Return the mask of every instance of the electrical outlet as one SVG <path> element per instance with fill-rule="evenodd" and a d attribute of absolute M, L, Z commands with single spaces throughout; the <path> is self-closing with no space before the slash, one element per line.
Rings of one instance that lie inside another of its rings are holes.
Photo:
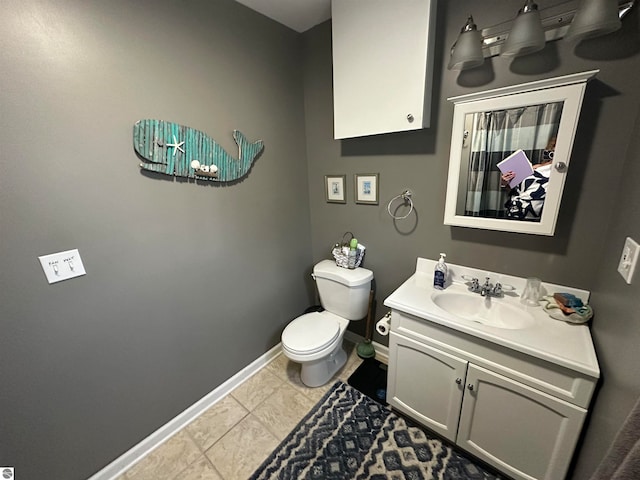
<path fill-rule="evenodd" d="M 640 246 L 634 240 L 627 236 L 623 249 L 620 261 L 618 267 L 618 271 L 624 279 L 627 284 L 630 284 L 632 279 L 637 262 Z"/>
<path fill-rule="evenodd" d="M 39 259 L 47 279 L 50 284 L 65 280 L 86 274 L 78 249 L 48 255 L 40 256 Z"/>

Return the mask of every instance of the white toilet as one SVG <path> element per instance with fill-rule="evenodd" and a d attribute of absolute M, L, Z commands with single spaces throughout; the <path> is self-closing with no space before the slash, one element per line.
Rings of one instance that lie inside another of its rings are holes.
<path fill-rule="evenodd" d="M 367 314 L 369 295 L 374 272 L 363 268 L 349 269 L 338 267 L 334 261 L 324 260 L 314 266 L 312 277 L 316 281 L 321 303 L 325 311 L 308 313 L 294 319 L 284 330 L 281 338 L 283 352 L 290 360 L 301 363 L 301 380 L 306 386 L 315 387 L 325 384 L 346 362 L 346 354 L 342 346 L 344 334 L 350 321 L 362 320 Z"/>

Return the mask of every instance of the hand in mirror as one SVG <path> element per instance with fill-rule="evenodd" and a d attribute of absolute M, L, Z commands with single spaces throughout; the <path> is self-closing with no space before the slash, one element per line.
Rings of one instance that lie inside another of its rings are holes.
<path fill-rule="evenodd" d="M 515 177 L 515 172 L 511 171 L 507 171 L 501 175 L 501 187 L 505 188 L 509 185 L 510 181 Z"/>

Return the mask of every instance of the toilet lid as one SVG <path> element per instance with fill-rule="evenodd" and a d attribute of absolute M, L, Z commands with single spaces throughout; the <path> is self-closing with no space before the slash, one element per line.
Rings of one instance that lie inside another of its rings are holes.
<path fill-rule="evenodd" d="M 288 350 L 294 353 L 307 354 L 311 354 L 321 350 L 331 343 L 339 336 L 340 330 L 340 325 L 336 317 L 326 312 L 314 312 L 303 315 L 293 320 L 284 330 L 282 334 L 282 344 Z"/>

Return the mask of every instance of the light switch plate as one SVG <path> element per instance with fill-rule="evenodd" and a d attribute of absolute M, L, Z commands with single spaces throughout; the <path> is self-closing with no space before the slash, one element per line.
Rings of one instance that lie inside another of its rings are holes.
<path fill-rule="evenodd" d="M 78 249 L 66 251 L 42 256 L 38 257 L 48 281 L 50 284 L 76 277 L 81 276 L 86 274 Z"/>
<path fill-rule="evenodd" d="M 639 244 L 629 237 L 626 237 L 620 261 L 618 267 L 618 271 L 625 280 L 627 284 L 631 283 L 640 250 Z"/>

